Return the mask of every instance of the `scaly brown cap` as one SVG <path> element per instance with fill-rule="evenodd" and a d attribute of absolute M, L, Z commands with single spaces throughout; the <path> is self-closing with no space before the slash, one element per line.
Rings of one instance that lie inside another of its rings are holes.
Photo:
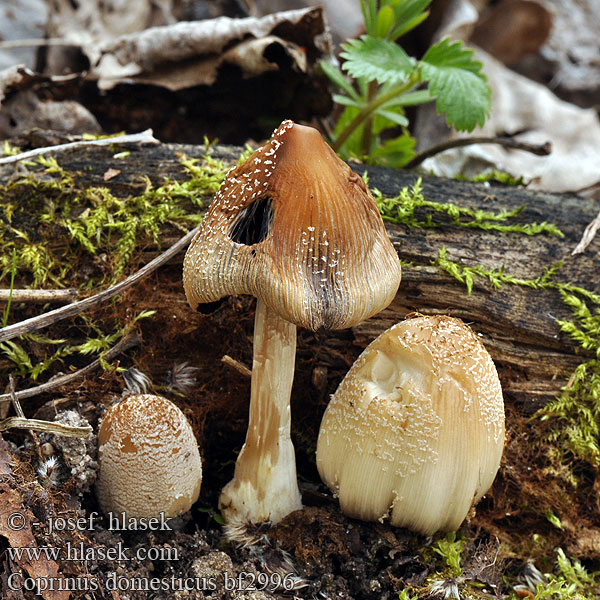
<path fill-rule="evenodd" d="M 100 472 L 96 490 L 100 505 L 104 512 L 126 513 L 127 517 L 158 517 L 162 511 L 169 518 L 186 512 L 198 498 L 202 479 L 202 465 L 196 440 L 191 427 L 182 411 L 173 403 L 162 397 L 149 394 L 138 394 L 127 398 L 109 408 L 102 421 L 99 433 L 99 456 Z"/>
<path fill-rule="evenodd" d="M 380 214 L 363 180 L 338 158 L 315 129 L 284 121 L 266 145 L 255 152 L 241 165 L 230 171 L 206 214 L 201 230 L 193 240 L 185 257 L 183 279 L 187 300 L 195 308 L 201 303 L 214 302 L 230 294 L 251 294 L 264 302 L 286 320 L 313 330 L 347 328 L 379 312 L 393 300 L 400 282 L 401 270 L 399 259 L 387 235 Z"/>

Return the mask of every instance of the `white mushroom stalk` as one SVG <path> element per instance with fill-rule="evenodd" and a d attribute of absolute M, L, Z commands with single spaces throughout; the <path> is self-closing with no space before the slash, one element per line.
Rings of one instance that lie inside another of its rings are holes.
<path fill-rule="evenodd" d="M 392 525 L 406 527 L 427 535 L 457 529 L 465 518 L 469 510 L 490 488 L 500 464 L 504 441 L 504 412 L 502 392 L 495 367 L 483 344 L 468 326 L 458 319 L 445 316 L 412 318 L 391 327 L 368 346 L 351 368 L 333 396 L 324 414 L 317 445 L 317 466 L 322 479 L 339 498 L 342 511 L 350 516 L 370 521 L 388 519 Z"/>
<path fill-rule="evenodd" d="M 290 399 L 293 379 L 296 347 L 296 326 L 280 317 L 260 300 L 257 304 L 255 319 L 249 424 L 245 443 L 241 450 L 236 463 L 234 479 L 223 489 L 219 502 L 223 516 L 228 524 L 255 522 L 277 522 L 290 513 L 303 507 L 297 483 L 294 448 L 291 439 L 291 422 Z"/>

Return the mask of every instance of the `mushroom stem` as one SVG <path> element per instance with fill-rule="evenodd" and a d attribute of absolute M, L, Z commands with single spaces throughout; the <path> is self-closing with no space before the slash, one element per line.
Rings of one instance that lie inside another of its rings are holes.
<path fill-rule="evenodd" d="M 221 494 L 219 504 L 223 516 L 227 523 L 256 523 L 267 522 L 276 523 L 288 514 L 303 507 L 297 483 L 294 448 L 291 439 L 291 422 L 290 399 L 295 363 L 296 337 L 296 325 L 281 318 L 262 301 L 258 299 L 255 319 L 249 424 L 246 439 L 237 460 L 233 480 L 226 485 Z"/>

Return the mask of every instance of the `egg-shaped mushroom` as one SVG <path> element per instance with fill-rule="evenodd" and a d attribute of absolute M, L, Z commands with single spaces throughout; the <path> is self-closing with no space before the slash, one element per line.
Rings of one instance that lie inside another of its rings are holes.
<path fill-rule="evenodd" d="M 102 421 L 99 432 L 99 476 L 96 486 L 96 492 L 102 510 L 106 513 L 125 514 L 127 518 L 148 518 L 159 517 L 163 512 L 165 517 L 173 517 L 188 511 L 199 496 L 202 478 L 202 466 L 196 438 L 188 421 L 183 413 L 175 404 L 163 397 L 149 394 L 139 394 L 130 396 L 109 408 Z"/>
<path fill-rule="evenodd" d="M 458 529 L 469 510 L 490 488 L 499 467 L 504 443 L 504 409 L 502 391 L 495 366 L 489 354 L 475 333 L 459 319 L 443 316 L 418 316 L 395 325 L 382 334 L 368 346 L 353 365 L 333 396 L 325 412 L 319 434 L 317 450 L 317 466 L 322 479 L 339 499 L 342 511 L 349 516 L 365 520 L 389 520 L 392 525 L 406 527 L 424 534 Z"/>

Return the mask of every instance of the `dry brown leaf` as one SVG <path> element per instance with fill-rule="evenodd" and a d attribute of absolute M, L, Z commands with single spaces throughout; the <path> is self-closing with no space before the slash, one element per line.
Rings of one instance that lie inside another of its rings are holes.
<path fill-rule="evenodd" d="M 6 443 L 0 434 L 0 477 L 7 476 L 11 475 L 12 471 L 11 466 L 12 459 L 10 454 Z"/>
<path fill-rule="evenodd" d="M 99 87 L 109 89 L 118 83 L 125 81 L 152 83 L 176 90 L 197 85 L 210 85 L 216 80 L 218 67 L 225 62 L 241 67 L 243 77 L 251 77 L 279 68 L 274 60 L 269 60 L 269 50 L 276 46 L 288 56 L 297 70 L 306 71 L 307 52 L 303 47 L 308 46 L 313 54 L 320 54 L 328 50 L 328 42 L 324 36 L 325 27 L 322 9 L 318 7 L 273 14 L 260 18 L 233 19 L 226 17 L 202 21 L 182 22 L 171 25 L 151 28 L 144 31 L 123 36 L 113 40 L 83 45 L 83 49 L 92 62 L 91 77 L 97 78 Z M 292 27 L 294 39 L 284 39 L 281 32 Z"/>
<path fill-rule="evenodd" d="M 483 127 L 475 130 L 474 135 L 492 137 L 509 135 L 521 142 L 538 145 L 551 141 L 552 153 L 548 156 L 537 156 L 518 150 L 509 150 L 493 145 L 474 145 L 445 151 L 423 162 L 422 167 L 438 175 L 451 177 L 457 174 L 471 176 L 479 174 L 487 169 L 498 169 L 530 181 L 530 188 L 559 192 L 578 192 L 600 183 L 598 168 L 600 160 L 600 119 L 594 109 L 583 109 L 560 99 L 545 86 L 531 80 L 509 69 L 486 52 L 476 49 L 476 58 L 483 63 L 483 69 L 492 90 L 492 112 Z M 456 0 L 436 36 L 464 39 L 477 20 L 477 12 L 470 0 Z M 417 139 L 421 140 L 444 135 L 436 128 L 436 117 L 427 118 L 433 109 L 427 105 L 417 128 Z M 466 136 L 452 131 L 450 138 Z"/>
<path fill-rule="evenodd" d="M 103 179 L 104 181 L 108 181 L 114 178 L 120 174 L 122 170 L 112 168 L 108 168 L 103 175 Z"/>
<path fill-rule="evenodd" d="M 577 245 L 572 252 L 572 255 L 576 255 L 584 252 L 595 237 L 597 233 L 600 228 L 600 212 L 598 215 L 586 228 L 581 239 Z"/>
<path fill-rule="evenodd" d="M 12 548 L 37 548 L 37 542 L 32 532 L 31 525 L 36 519 L 30 510 L 26 508 L 22 497 L 10 474 L 10 455 L 3 440 L 0 445 L 0 534 L 7 539 Z M 19 557 L 14 559 L 17 564 L 28 573 L 31 578 L 40 578 L 44 580 L 53 581 L 55 588 L 64 588 L 64 577 L 59 571 L 57 563 L 41 555 L 33 561 L 25 552 Z M 70 596 L 69 590 L 47 589 L 41 591 L 41 596 L 46 600 L 68 600 Z M 15 520 L 14 515 L 18 515 Z"/>
<path fill-rule="evenodd" d="M 552 27 L 552 14 L 540 4 L 531 0 L 503 0 L 483 13 L 477 23 L 469 40 L 505 64 L 511 66 L 515 64 L 526 55 L 537 51 L 546 40 Z"/>

